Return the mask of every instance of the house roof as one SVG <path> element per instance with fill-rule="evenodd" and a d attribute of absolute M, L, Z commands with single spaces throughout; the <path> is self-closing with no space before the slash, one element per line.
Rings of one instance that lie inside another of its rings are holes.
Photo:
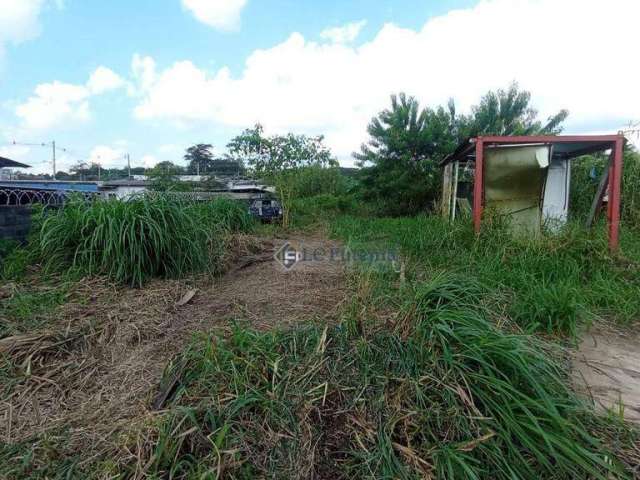
<path fill-rule="evenodd" d="M 466 162 L 475 160 L 475 145 L 480 138 L 484 145 L 491 147 L 545 145 L 552 145 L 554 158 L 570 159 L 584 155 L 604 151 L 613 147 L 616 141 L 625 137 L 621 135 L 569 135 L 505 136 L 489 136 L 470 138 L 460 144 L 453 153 L 447 156 L 439 165 L 443 166 L 454 161 Z"/>
<path fill-rule="evenodd" d="M 10 167 L 19 168 L 30 168 L 30 166 L 4 157 L 0 157 L 0 168 Z"/>
<path fill-rule="evenodd" d="M 101 185 L 104 187 L 109 187 L 130 186 L 137 186 L 141 187 L 150 185 L 151 183 L 150 181 L 146 180 L 122 179 L 114 180 L 106 181 Z"/>

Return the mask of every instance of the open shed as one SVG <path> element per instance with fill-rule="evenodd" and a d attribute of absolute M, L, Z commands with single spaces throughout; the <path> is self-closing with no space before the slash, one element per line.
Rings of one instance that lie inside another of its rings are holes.
<path fill-rule="evenodd" d="M 607 210 L 609 245 L 612 250 L 618 248 L 624 135 L 613 135 L 521 136 L 478 136 L 463 143 L 440 164 L 444 167 L 442 207 L 444 216 L 453 220 L 461 205 L 460 200 L 468 199 L 476 233 L 480 231 L 484 209 L 490 208 L 512 220 L 514 228 L 534 235 L 540 232 L 543 226 L 553 229 L 565 224 L 568 216 L 571 161 L 583 155 L 610 151 L 608 164 L 600 180 L 587 222 L 589 228 L 605 197 L 607 201 Z"/>

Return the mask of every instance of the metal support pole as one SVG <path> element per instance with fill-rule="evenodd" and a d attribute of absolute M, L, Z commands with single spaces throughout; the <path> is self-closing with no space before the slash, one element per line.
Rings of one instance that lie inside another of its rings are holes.
<path fill-rule="evenodd" d="M 483 157 L 484 147 L 482 137 L 478 137 L 476 140 L 476 154 L 475 167 L 474 186 L 473 209 L 473 220 L 475 233 L 480 234 L 481 221 L 483 206 L 483 193 L 484 189 L 483 180 L 483 165 L 484 161 Z"/>
<path fill-rule="evenodd" d="M 620 217 L 621 195 L 622 166 L 623 158 L 623 148 L 624 138 L 620 135 L 615 144 L 613 158 L 612 173 L 610 177 L 610 181 L 609 202 L 610 206 L 609 231 L 609 246 L 611 251 L 617 251 L 619 244 L 619 229 Z"/>
<path fill-rule="evenodd" d="M 441 207 L 443 218 L 449 219 L 450 217 L 451 200 L 452 186 L 452 174 L 453 164 L 449 163 L 444 167 L 443 174 L 443 180 L 442 203 Z"/>
<path fill-rule="evenodd" d="M 56 146 L 55 141 L 52 141 L 52 158 L 53 176 L 53 180 L 56 180 Z"/>

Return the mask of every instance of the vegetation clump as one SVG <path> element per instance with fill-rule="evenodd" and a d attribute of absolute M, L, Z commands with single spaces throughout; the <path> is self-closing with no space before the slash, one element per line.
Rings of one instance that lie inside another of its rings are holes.
<path fill-rule="evenodd" d="M 206 271 L 217 272 L 220 268 L 228 243 L 228 233 L 236 231 L 246 231 L 251 226 L 251 220 L 244 208 L 238 203 L 224 199 L 203 203 L 192 203 L 178 200 L 161 195 L 135 197 L 128 201 L 110 200 L 91 203 L 76 199 L 57 211 L 47 212 L 32 242 L 32 246 L 47 269 L 57 270 L 72 268 L 88 275 L 104 274 L 120 282 L 140 287 L 149 277 L 179 277 L 189 272 Z"/>
<path fill-rule="evenodd" d="M 622 324 L 632 324 L 640 315 L 640 300 L 636 292 L 640 287 L 640 252 L 634 252 L 634 247 L 640 242 L 636 233 L 627 230 L 622 237 L 622 250 L 630 253 L 623 259 L 610 255 L 603 227 L 588 233 L 581 225 L 568 225 L 558 234 L 544 235 L 538 239 L 512 238 L 507 226 L 497 223 L 485 225 L 479 239 L 474 233 L 471 225 L 463 220 L 452 225 L 438 217 L 424 215 L 408 218 L 369 218 L 358 216 L 342 215 L 332 222 L 332 233 L 360 250 L 374 244 L 399 248 L 407 258 L 407 263 L 420 272 L 447 271 L 458 272 L 485 284 L 499 296 L 502 307 L 524 331 L 574 336 L 584 325 L 598 318 L 607 318 Z"/>
<path fill-rule="evenodd" d="M 623 471 L 584 423 L 595 418 L 569 391 L 557 352 L 548 344 L 529 335 L 510 333 L 497 327 L 491 319 L 495 313 L 484 303 L 485 287 L 456 275 L 440 274 L 425 281 L 387 293 L 399 308 L 398 315 L 362 318 L 357 313 L 370 306 L 371 297 L 358 297 L 342 324 L 329 327 L 312 326 L 266 333 L 238 327 L 230 337 L 202 336 L 166 370 L 165 379 L 181 379 L 171 401 L 171 412 L 159 423 L 157 441 L 149 453 L 150 472 L 157 477 L 198 478 L 208 472 L 222 472 L 231 478 L 444 478 L 471 479 L 608 478 Z"/>

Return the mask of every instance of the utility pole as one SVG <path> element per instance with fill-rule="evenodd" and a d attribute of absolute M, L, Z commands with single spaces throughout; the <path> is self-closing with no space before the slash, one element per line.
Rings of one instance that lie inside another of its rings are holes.
<path fill-rule="evenodd" d="M 52 141 L 52 155 L 53 173 L 53 180 L 56 180 L 56 146 L 55 141 L 56 140 Z"/>
<path fill-rule="evenodd" d="M 127 152 L 126 156 L 127 160 L 128 172 L 128 178 L 131 179 L 131 167 L 130 160 L 130 156 Z"/>

